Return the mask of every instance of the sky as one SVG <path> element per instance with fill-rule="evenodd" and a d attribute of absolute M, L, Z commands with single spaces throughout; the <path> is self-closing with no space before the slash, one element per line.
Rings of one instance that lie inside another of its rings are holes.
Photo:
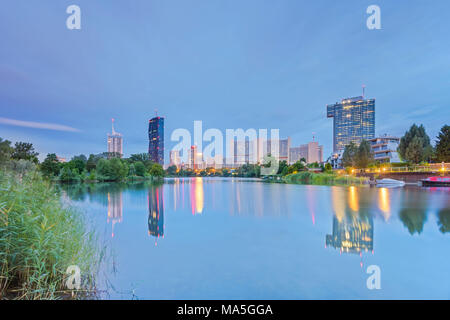
<path fill-rule="evenodd" d="M 450 44 L 448 40 L 450 1 L 392 0 L 347 0 L 343 1 L 307 0 L 244 0 L 240 1 L 196 0 L 183 1 L 161 0 L 69 0 L 31 2 L 23 0 L 4 0 L 0 6 L 0 136 L 11 141 L 32 142 L 42 159 L 50 152 L 69 159 L 74 155 L 106 152 L 106 138 L 111 129 L 111 118 L 115 118 L 115 130 L 123 134 L 125 156 L 148 151 L 148 120 L 156 114 L 165 117 L 166 163 L 169 149 L 177 143 L 170 141 L 170 135 L 177 127 L 193 131 L 193 120 L 203 120 L 203 130 L 210 128 L 226 129 L 253 128 L 280 129 L 280 137 L 291 137 L 293 146 L 311 141 L 313 135 L 324 147 L 325 160 L 331 153 L 333 119 L 326 119 L 326 105 L 361 94 L 361 86 L 366 84 L 366 97 L 376 99 L 376 135 L 389 134 L 400 136 L 414 123 L 423 123 L 433 142 L 443 124 L 448 124 L 450 101 Z M 66 8 L 73 3 L 81 7 L 81 30 L 69 30 L 66 26 Z M 369 30 L 366 25 L 368 5 L 377 4 L 381 10 L 381 30 Z"/>

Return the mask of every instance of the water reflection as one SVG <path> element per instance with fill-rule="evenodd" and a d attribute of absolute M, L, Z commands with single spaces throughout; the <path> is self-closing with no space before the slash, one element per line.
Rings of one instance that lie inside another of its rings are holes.
<path fill-rule="evenodd" d="M 333 220 L 332 234 L 326 235 L 326 246 L 331 246 L 343 252 L 354 253 L 359 254 L 364 251 L 373 251 L 373 238 L 374 228 L 372 215 L 360 209 L 359 199 L 356 187 L 351 187 L 347 190 L 343 188 L 332 187 L 332 200 L 334 213 Z M 348 192 L 348 210 L 345 206 L 345 193 Z"/>
<path fill-rule="evenodd" d="M 384 217 L 385 221 L 388 221 L 390 217 L 391 213 L 390 205 L 389 190 L 388 188 L 379 188 L 378 191 L 378 206 L 382 213 Z"/>
<path fill-rule="evenodd" d="M 108 192 L 107 195 L 108 208 L 107 215 L 107 221 L 108 223 L 112 222 L 112 230 L 111 237 L 114 237 L 114 227 L 116 223 L 120 223 L 122 222 L 123 214 L 123 209 L 122 192 Z"/>
<path fill-rule="evenodd" d="M 163 192 L 162 187 L 158 186 L 150 186 L 148 192 L 148 234 L 154 237 L 158 238 L 164 236 L 164 211 Z"/>
<path fill-rule="evenodd" d="M 201 177 L 191 178 L 190 192 L 191 208 L 191 210 L 193 215 L 197 214 L 201 214 L 203 212 L 204 204 L 204 199 L 203 180 Z"/>

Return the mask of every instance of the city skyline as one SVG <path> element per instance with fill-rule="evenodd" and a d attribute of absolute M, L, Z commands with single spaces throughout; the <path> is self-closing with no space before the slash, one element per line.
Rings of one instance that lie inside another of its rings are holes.
<path fill-rule="evenodd" d="M 280 128 L 280 136 L 292 138 L 292 145 L 305 144 L 314 135 L 323 146 L 324 160 L 332 153 L 332 126 L 324 110 L 328 103 L 360 94 L 362 84 L 366 84 L 366 95 L 377 100 L 376 137 L 385 134 L 400 136 L 415 122 L 424 124 L 433 143 L 445 118 L 450 98 L 449 81 L 446 71 L 450 65 L 449 43 L 432 39 L 446 38 L 445 29 L 437 27 L 445 22 L 450 3 L 441 1 L 431 6 L 418 2 L 406 13 L 401 4 L 385 1 L 379 1 L 383 14 L 383 30 L 368 30 L 365 25 L 365 9 L 371 3 L 358 1 L 323 5 L 319 3 L 295 1 L 276 3 L 247 2 L 233 5 L 213 1 L 200 3 L 195 9 L 183 2 L 174 5 L 136 1 L 129 5 L 117 3 L 108 5 L 108 13 L 97 2 L 78 1 L 84 18 L 81 30 L 68 30 L 64 24 L 67 4 L 44 1 L 32 11 L 24 1 L 5 4 L 0 16 L 0 25 L 5 32 L 0 68 L 0 98 L 3 104 L 0 114 L 0 137 L 13 141 L 32 141 L 41 161 L 49 152 L 68 159 L 77 154 L 97 154 L 104 151 L 105 135 L 109 130 L 109 118 L 120 119 L 120 130 L 125 139 L 124 156 L 147 152 L 147 140 L 144 132 L 153 109 L 157 107 L 166 119 L 166 160 L 174 143 L 170 142 L 170 133 L 177 128 L 192 130 L 193 120 L 202 119 L 206 128 Z M 410 25 L 403 25 L 406 15 L 415 22 Z"/>

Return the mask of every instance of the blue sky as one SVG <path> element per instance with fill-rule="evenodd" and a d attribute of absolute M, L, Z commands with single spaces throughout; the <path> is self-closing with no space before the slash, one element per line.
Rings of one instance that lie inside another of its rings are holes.
<path fill-rule="evenodd" d="M 110 118 L 116 118 L 116 130 L 124 135 L 124 155 L 148 151 L 147 124 L 157 108 L 159 115 L 165 116 L 166 149 L 175 144 L 170 142 L 170 133 L 177 128 L 193 129 L 193 120 L 203 120 L 203 128 L 279 128 L 281 137 L 292 136 L 293 146 L 310 141 L 313 133 L 325 148 L 325 159 L 332 151 L 332 119 L 326 119 L 326 105 L 347 97 L 361 95 L 361 84 L 367 85 L 366 96 L 376 99 L 376 133 L 402 135 L 413 122 L 424 124 L 433 141 L 443 124 L 448 124 L 450 102 L 450 43 L 448 39 L 450 2 L 445 0 L 433 1 L 373 1 L 357 0 L 335 1 L 313 0 L 271 1 L 254 0 L 232 1 L 203 0 L 171 1 L 42 0 L 38 2 L 2 0 L 0 14 L 0 118 L 59 125 L 58 130 L 24 127 L 22 122 L 0 121 L 0 137 L 15 141 L 31 141 L 43 159 L 50 151 L 66 157 L 82 153 L 87 154 L 106 151 L 106 135 L 110 130 Z M 81 7 L 82 30 L 66 29 L 66 7 L 74 3 Z M 381 30 L 368 30 L 366 26 L 366 7 L 375 3 L 381 7 Z"/>

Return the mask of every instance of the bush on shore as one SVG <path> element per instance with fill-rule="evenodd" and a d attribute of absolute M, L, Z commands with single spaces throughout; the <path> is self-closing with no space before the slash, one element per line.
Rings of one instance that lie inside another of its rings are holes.
<path fill-rule="evenodd" d="M 368 178 L 363 177 L 345 176 L 340 176 L 336 174 L 330 173 L 315 173 L 307 171 L 288 175 L 284 177 L 284 181 L 288 183 L 299 184 L 314 184 L 318 185 L 341 184 L 345 185 L 354 184 L 364 184 L 368 183 Z"/>
<path fill-rule="evenodd" d="M 66 271 L 69 266 L 76 265 L 81 269 L 82 290 L 77 292 L 91 293 L 95 291 L 94 277 L 100 261 L 99 250 L 94 232 L 87 229 L 84 216 L 75 210 L 62 203 L 60 193 L 35 170 L 22 173 L 0 170 L 0 299 L 52 299 L 71 298 L 70 292 L 66 286 L 67 275 Z"/>

